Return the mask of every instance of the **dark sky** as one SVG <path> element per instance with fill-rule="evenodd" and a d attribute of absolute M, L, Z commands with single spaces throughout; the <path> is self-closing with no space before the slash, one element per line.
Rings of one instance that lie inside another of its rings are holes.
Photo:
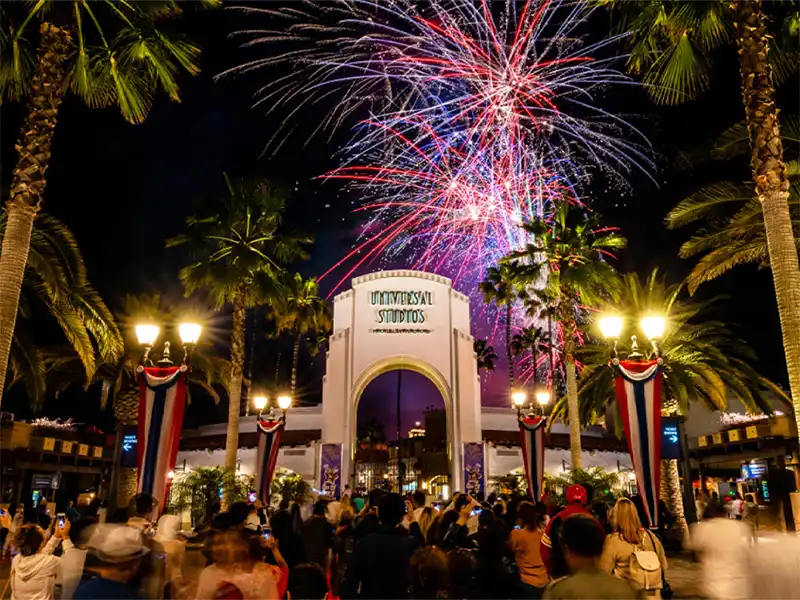
<path fill-rule="evenodd" d="M 229 10 L 193 14 L 186 22 L 192 38 L 204 48 L 201 76 L 182 79 L 183 101 L 177 104 L 160 95 L 144 125 L 127 125 L 114 109 L 90 110 L 69 97 L 60 110 L 44 207 L 71 226 L 85 255 L 91 280 L 113 308 L 126 293 L 157 292 L 179 303 L 183 297 L 176 273 L 184 258 L 179 251 L 164 251 L 163 240 L 181 231 L 183 221 L 207 199 L 223 193 L 223 171 L 235 176 L 263 176 L 279 181 L 291 190 L 288 224 L 312 232 L 316 239 L 312 259 L 297 268 L 305 275 L 318 275 L 341 257 L 353 241 L 358 223 L 346 195 L 333 184 L 320 185 L 314 178 L 336 165 L 333 154 L 349 132 L 343 131 L 337 139 L 307 138 L 317 116 L 311 110 L 298 118 L 298 131 L 275 157 L 260 155 L 276 124 L 274 118 L 248 108 L 257 78 L 213 83 L 212 76 L 244 58 L 227 34 L 237 28 L 239 17 Z M 666 211 L 691 190 L 721 174 L 737 179 L 749 177 L 745 160 L 722 174 L 718 167 L 687 171 L 674 168 L 679 152 L 698 147 L 744 116 L 733 50 L 719 55 L 710 92 L 689 106 L 661 109 L 650 103 L 640 88 L 616 89 L 600 100 L 648 134 L 659 164 L 658 185 L 639 175 L 631 178 L 632 194 L 601 188 L 593 190 L 594 207 L 627 236 L 630 246 L 618 256 L 620 270 L 645 273 L 657 265 L 675 281 L 686 275 L 692 263 L 677 258 L 677 248 L 689 235 L 688 231 L 667 232 L 661 224 Z M 728 295 L 714 316 L 727 322 L 756 349 L 763 373 L 781 383 L 787 380 L 770 272 L 742 266 L 718 282 L 701 287 L 700 296 Z M 14 158 L 13 147 L 23 113 L 20 106 L 3 104 L 0 143 L 3 189 L 7 190 Z M 281 378 L 288 378 L 288 348 L 264 341 L 257 315 L 255 378 L 259 383 L 273 380 L 277 355 L 283 356 Z M 68 405 L 62 400 L 48 402 L 48 413 L 94 418 L 96 402 L 92 394 Z M 309 398 L 318 397 L 322 360 L 302 357 L 301 392 Z M 186 424 L 221 419 L 228 409 L 214 409 L 209 399 L 199 397 L 189 411 Z M 213 321 L 219 340 L 227 337 L 229 321 L 224 314 Z M 792 94 L 781 98 L 783 105 L 797 106 L 796 86 L 787 85 Z M 18 395 L 8 408 L 24 411 L 24 403 Z M 592 25 L 599 36 L 606 32 L 605 22 Z"/>

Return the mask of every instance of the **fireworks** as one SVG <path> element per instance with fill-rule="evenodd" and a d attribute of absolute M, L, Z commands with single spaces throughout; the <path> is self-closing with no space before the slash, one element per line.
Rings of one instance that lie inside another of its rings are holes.
<path fill-rule="evenodd" d="M 627 122 L 601 108 L 598 101 L 608 87 L 633 83 L 613 65 L 621 58 L 608 50 L 618 39 L 612 36 L 586 43 L 585 24 L 592 10 L 590 3 L 567 0 L 534 0 L 494 2 L 487 0 L 347 0 L 319 2 L 309 0 L 276 7 L 241 8 L 251 24 L 259 16 L 269 20 L 269 27 L 238 32 L 243 48 L 252 50 L 267 46 L 276 51 L 219 75 L 258 73 L 278 66 L 284 75 L 267 74 L 268 82 L 255 93 L 255 105 L 286 112 L 284 124 L 271 142 L 273 150 L 279 148 L 301 109 L 313 105 L 322 113 L 317 130 L 333 130 L 348 121 L 358 122 L 351 142 L 342 151 L 342 166 L 323 177 L 346 182 L 361 200 L 356 210 L 367 215 L 360 239 L 323 277 L 336 274 L 335 291 L 363 264 L 389 264 L 401 256 L 407 266 L 450 276 L 458 288 L 474 297 L 488 267 L 530 242 L 520 223 L 549 215 L 555 205 L 564 202 L 581 204 L 581 192 L 589 178 L 601 173 L 607 181 L 622 182 L 632 170 L 651 171 L 646 139 Z M 490 308 L 485 320 L 497 322 L 497 314 Z"/>

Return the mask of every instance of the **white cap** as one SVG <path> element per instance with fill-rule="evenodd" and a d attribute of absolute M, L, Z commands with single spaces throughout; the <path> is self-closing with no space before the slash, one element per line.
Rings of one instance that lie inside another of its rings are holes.
<path fill-rule="evenodd" d="M 142 535 L 139 530 L 125 525 L 105 524 L 98 524 L 88 542 L 88 551 L 103 562 L 118 563 L 126 562 L 147 554 L 149 550 L 144 546 Z"/>

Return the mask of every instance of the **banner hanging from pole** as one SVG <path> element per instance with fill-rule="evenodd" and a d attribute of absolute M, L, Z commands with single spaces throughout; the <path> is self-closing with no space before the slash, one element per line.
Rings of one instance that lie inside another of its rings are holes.
<path fill-rule="evenodd" d="M 342 448 L 342 444 L 336 443 L 327 443 L 322 445 L 321 449 L 320 490 L 325 493 L 328 498 L 339 499 L 341 491 Z"/>
<path fill-rule="evenodd" d="M 647 361 L 618 361 L 619 374 L 616 379 L 616 391 L 622 420 L 638 488 L 650 526 L 655 528 L 658 524 L 658 505 L 660 488 L 661 430 L 661 372 L 658 360 Z"/>
<path fill-rule="evenodd" d="M 521 418 L 519 420 L 523 461 L 529 493 L 533 501 L 537 502 L 541 499 L 543 492 L 545 437 L 546 418 L 537 416 Z"/>
<path fill-rule="evenodd" d="M 268 505 L 270 494 L 270 488 L 276 467 L 280 446 L 281 435 L 284 427 L 284 421 L 261 421 L 257 422 L 258 436 L 256 471 L 256 489 L 259 500 Z"/>
<path fill-rule="evenodd" d="M 473 497 L 482 499 L 484 496 L 485 483 L 484 462 L 484 447 L 482 442 L 472 442 L 470 443 L 464 443 L 464 482 L 466 493 Z"/>
<path fill-rule="evenodd" d="M 139 367 L 140 379 L 140 396 L 139 401 L 137 459 L 138 470 L 137 493 L 149 493 L 163 508 L 168 500 L 170 482 L 167 475 L 173 471 L 178 450 L 186 399 L 186 365 L 170 367 Z"/>

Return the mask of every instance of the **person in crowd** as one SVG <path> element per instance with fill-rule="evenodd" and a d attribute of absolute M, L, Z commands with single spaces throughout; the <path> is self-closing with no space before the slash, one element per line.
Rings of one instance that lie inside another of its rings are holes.
<path fill-rule="evenodd" d="M 567 487 L 565 495 L 567 500 L 568 506 L 561 511 L 549 521 L 542 537 L 541 548 L 541 555 L 549 576 L 553 578 L 564 577 L 568 572 L 560 540 L 559 531 L 564 520 L 572 514 L 582 514 L 591 515 L 585 506 L 588 500 L 586 489 L 580 485 L 574 484 Z"/>
<path fill-rule="evenodd" d="M 757 543 L 760 518 L 759 507 L 755 500 L 755 496 L 752 494 L 746 494 L 744 504 L 742 510 L 742 520 L 748 527 L 753 545 Z"/>
<path fill-rule="evenodd" d="M 325 574 L 318 564 L 311 563 L 304 563 L 299 565 L 291 571 L 288 581 L 287 595 L 286 596 L 287 600 L 323 600 L 327 597 L 329 592 Z"/>
<path fill-rule="evenodd" d="M 487 515 L 482 522 L 481 527 L 471 538 L 477 549 L 476 557 L 477 561 L 476 578 L 476 598 L 515 598 L 519 596 L 520 586 L 520 575 L 507 541 L 509 536 L 508 530 L 503 522 L 496 519 L 492 511 L 487 509 L 483 511 L 480 516 Z"/>
<path fill-rule="evenodd" d="M 315 503 L 312 515 L 309 519 L 304 522 L 303 529 L 303 536 L 305 544 L 305 549 L 307 561 L 318 564 L 323 570 L 327 570 L 329 554 L 333 540 L 333 530 L 326 517 L 326 502 L 323 500 L 319 500 Z"/>
<path fill-rule="evenodd" d="M 461 548 L 474 549 L 476 545 L 469 535 L 469 521 L 471 518 L 471 514 L 476 504 L 472 498 L 466 494 L 460 494 L 453 504 L 454 509 L 449 509 L 456 513 L 457 516 L 454 522 L 444 531 L 442 545 L 444 547 L 456 547 Z M 487 520 L 489 516 L 487 513 Z"/>
<path fill-rule="evenodd" d="M 511 532 L 510 545 L 521 577 L 523 597 L 533 599 L 541 598 L 548 580 L 547 572 L 541 556 L 541 541 L 543 534 L 546 509 L 545 505 L 540 502 L 535 505 L 529 502 L 521 502 L 517 510 L 517 527 Z"/>
<path fill-rule="evenodd" d="M 355 513 L 358 514 L 362 511 L 366 503 L 363 497 L 359 494 L 352 497 L 354 508 Z"/>
<path fill-rule="evenodd" d="M 412 495 L 413 512 L 413 516 L 415 521 L 419 522 L 421 513 L 426 506 L 426 495 L 424 491 L 420 490 L 416 490 Z"/>
<path fill-rule="evenodd" d="M 642 591 L 647 598 L 661 598 L 662 581 L 667 569 L 667 561 L 662 543 L 657 537 L 643 527 L 635 507 L 629 499 L 620 498 L 614 508 L 614 531 L 607 536 L 600 562 L 600 568 L 609 574 L 624 580 L 636 590 Z M 634 553 L 641 550 L 654 552 L 660 564 L 660 570 L 649 572 L 639 568 L 632 572 L 631 565 L 635 558 Z"/>
<path fill-rule="evenodd" d="M 274 514 L 270 520 L 270 525 L 272 537 L 278 541 L 279 550 L 286 562 L 290 570 L 295 568 L 298 564 L 306 562 L 305 548 L 303 538 L 295 532 L 292 526 L 292 519 L 288 511 L 284 510 L 280 510 Z"/>
<path fill-rule="evenodd" d="M 609 520 L 609 507 L 605 502 L 598 500 L 591 505 L 591 514 L 596 518 L 603 528 L 606 533 L 611 533 L 612 529 Z"/>
<path fill-rule="evenodd" d="M 705 496 L 703 492 L 699 489 L 694 489 L 694 495 L 695 509 L 698 522 L 702 520 L 702 516 L 705 510 L 706 504 Z"/>
<path fill-rule="evenodd" d="M 229 507 L 227 511 L 229 522 L 232 526 L 238 528 L 241 532 L 246 528 L 247 522 L 251 512 L 251 507 L 250 503 L 243 501 L 233 502 Z"/>
<path fill-rule="evenodd" d="M 448 587 L 448 597 L 461 599 L 464 598 L 475 598 L 477 589 L 476 576 L 478 568 L 475 550 L 455 548 L 447 551 Z"/>
<path fill-rule="evenodd" d="M 432 599 L 447 598 L 449 582 L 447 555 L 440 549 L 434 546 L 428 546 L 417 550 L 412 556 L 410 564 L 411 597 L 419 599 Z"/>
<path fill-rule="evenodd" d="M 36 522 L 42 529 L 46 531 L 50 528 L 51 522 L 51 517 L 47 500 L 42 497 L 36 509 Z"/>
<path fill-rule="evenodd" d="M 177 538 L 180 527 L 180 517 L 168 514 L 160 517 L 156 527 L 154 541 L 160 544 L 165 552 L 165 587 L 164 598 L 175 598 L 184 585 L 182 573 L 182 568 L 186 547 L 185 542 Z"/>
<path fill-rule="evenodd" d="M 622 600 L 635 599 L 640 597 L 624 580 L 613 577 L 598 567 L 605 543 L 605 533 L 596 519 L 586 513 L 574 513 L 564 519 L 560 529 L 560 536 L 563 541 L 564 559 L 570 574 L 550 582 L 542 598 L 555 600 L 580 599 L 604 600 L 609 599 Z"/>
<path fill-rule="evenodd" d="M 744 502 L 739 492 L 735 492 L 732 499 L 727 506 L 729 513 L 730 518 L 737 520 L 742 520 L 742 515 Z"/>
<path fill-rule="evenodd" d="M 502 502 L 498 502 L 492 505 L 490 502 L 491 508 L 495 517 L 498 519 L 504 519 L 506 509 Z"/>
<path fill-rule="evenodd" d="M 152 519 L 154 510 L 157 506 L 157 502 L 152 495 L 145 493 L 140 493 L 133 497 L 129 505 L 129 511 L 131 514 L 127 521 L 127 526 L 136 528 L 145 535 L 151 535 L 153 532 L 153 523 Z"/>
<path fill-rule="evenodd" d="M 289 508 L 289 512 L 291 519 L 293 532 L 298 535 L 302 536 L 303 532 L 303 521 L 301 507 L 299 503 L 293 502 Z"/>
<path fill-rule="evenodd" d="M 459 513 L 454 509 L 448 509 L 440 514 L 439 518 L 433 527 L 428 531 L 428 543 L 446 548 L 450 545 L 446 540 L 447 535 L 451 527 L 455 524 L 459 517 Z"/>
<path fill-rule="evenodd" d="M 712 501 L 707 506 L 701 522 L 694 525 L 689 540 L 690 548 L 696 552 L 702 565 L 703 585 L 705 596 L 712 599 L 742 599 L 751 597 L 749 587 L 751 571 L 749 567 L 751 551 L 748 547 L 748 531 L 745 523 L 727 518 L 726 510 L 718 503 Z"/>
<path fill-rule="evenodd" d="M 360 540 L 368 535 L 377 532 L 380 528 L 380 521 L 378 517 L 377 511 L 380 501 L 385 493 L 382 490 L 374 489 L 369 492 L 367 501 L 362 509 L 354 521 L 356 532 L 356 538 Z"/>
<path fill-rule="evenodd" d="M 438 512 L 432 507 L 426 506 L 419 512 L 419 516 L 415 516 L 420 528 L 421 533 L 427 544 L 428 535 L 438 516 Z"/>
<path fill-rule="evenodd" d="M 60 590 L 59 596 L 61 600 L 71 600 L 77 588 L 83 577 L 84 567 L 87 553 L 86 546 L 88 539 L 93 532 L 93 527 L 97 522 L 92 518 L 82 518 L 77 522 L 69 527 L 68 536 L 72 543 L 72 547 L 65 546 L 57 570 L 55 584 Z"/>
<path fill-rule="evenodd" d="M 2 550 L 2 557 L 7 558 L 17 552 L 16 541 L 16 537 L 23 523 L 24 515 L 24 506 L 11 504 L 5 516 L 7 522 L 5 526 L 8 531 Z"/>
<path fill-rule="evenodd" d="M 87 576 L 78 586 L 74 596 L 76 600 L 141 599 L 147 597 L 141 595 L 137 585 L 134 581 L 141 565 L 142 558 L 148 554 L 141 531 L 137 528 L 114 524 L 97 525 L 87 543 L 88 548 L 84 568 Z"/>
<path fill-rule="evenodd" d="M 342 508 L 342 502 L 335 498 L 326 501 L 326 517 L 328 521 L 332 528 L 334 528 L 338 525 L 339 519 L 339 514 Z"/>
<path fill-rule="evenodd" d="M 547 516 L 550 518 L 554 517 L 559 511 L 558 500 L 558 496 L 552 488 L 546 488 L 543 495 L 543 501 L 545 504 L 547 512 Z"/>
<path fill-rule="evenodd" d="M 81 517 L 77 509 L 75 508 L 73 500 L 69 499 L 67 502 L 64 511 L 66 518 L 74 525 Z"/>
<path fill-rule="evenodd" d="M 108 509 L 108 504 L 107 500 L 102 500 L 99 505 L 97 512 L 97 523 L 105 523 L 106 521 Z"/>
<path fill-rule="evenodd" d="M 13 558 L 9 576 L 12 600 L 53 600 L 56 572 L 61 559 L 52 554 L 63 540 L 65 549 L 71 548 L 72 544 L 68 537 L 70 526 L 69 521 L 65 521 L 63 525 L 57 522 L 54 535 L 47 541 L 45 531 L 37 524 L 24 524 L 17 533 L 16 544 L 20 552 Z"/>
<path fill-rule="evenodd" d="M 413 515 L 413 511 L 408 503 L 404 503 L 400 494 L 390 493 L 381 498 L 378 506 L 379 530 L 362 538 L 358 541 L 342 582 L 340 590 L 342 598 L 379 598 L 386 599 L 407 597 L 409 585 L 409 571 L 410 559 L 416 549 L 424 545 L 421 533 Z M 404 529 L 401 524 L 407 509 L 411 519 L 409 530 Z"/>
<path fill-rule="evenodd" d="M 279 550 L 274 538 L 250 538 L 259 540 L 260 546 L 272 555 L 275 565 L 265 563 L 260 559 L 263 554 L 254 554 L 249 544 L 240 528 L 234 526 L 226 530 L 213 532 L 209 542 L 214 563 L 204 568 L 199 577 L 196 596 L 197 600 L 228 598 L 237 598 L 243 600 L 277 600 L 282 597 L 288 574 L 288 567 Z"/>
<path fill-rule="evenodd" d="M 339 521 L 338 526 L 334 535 L 332 547 L 331 585 L 334 596 L 339 596 L 339 589 L 348 565 L 352 556 L 355 546 L 355 530 L 352 523 L 355 515 L 352 508 L 346 506 L 339 512 Z"/>

